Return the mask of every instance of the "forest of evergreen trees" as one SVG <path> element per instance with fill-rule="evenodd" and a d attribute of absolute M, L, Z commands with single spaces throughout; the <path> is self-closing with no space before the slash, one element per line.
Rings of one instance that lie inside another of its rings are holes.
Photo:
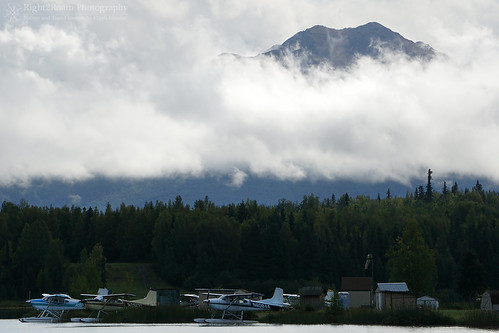
<path fill-rule="evenodd" d="M 252 200 L 218 207 L 207 198 L 195 202 L 193 206 L 184 204 L 180 195 L 172 202 L 148 202 L 142 207 L 122 205 L 113 209 L 109 204 L 103 212 L 95 208 L 69 207 L 34 207 L 23 201 L 18 204 L 3 202 L 0 213 L 0 299 L 21 299 L 44 292 L 92 292 L 105 284 L 105 262 L 151 262 L 160 276 L 171 286 L 192 290 L 197 287 L 240 287 L 269 293 L 277 284 L 289 292 L 296 292 L 305 285 L 319 285 L 339 288 L 342 276 L 371 276 L 371 267 L 366 271 L 364 266 L 368 253 L 373 255 L 373 273 L 375 282 L 404 281 L 419 295 L 430 294 L 448 298 L 472 299 L 476 294 L 488 289 L 499 289 L 499 194 L 493 191 L 485 192 L 479 183 L 471 189 L 460 190 L 457 185 L 437 191 L 432 188 L 429 177 L 427 187 L 421 186 L 404 197 L 392 197 L 388 191 L 384 198 L 354 197 L 345 194 L 337 199 L 333 196 L 322 200 L 314 195 L 305 196 L 299 204 L 283 200 L 272 206 L 260 205 Z"/>

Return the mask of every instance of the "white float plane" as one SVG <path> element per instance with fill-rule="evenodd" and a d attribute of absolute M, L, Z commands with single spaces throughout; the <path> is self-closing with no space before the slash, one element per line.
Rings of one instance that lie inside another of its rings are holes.
<path fill-rule="evenodd" d="M 84 309 L 84 307 L 80 300 L 72 298 L 66 294 L 42 294 L 43 298 L 26 300 L 26 302 L 31 304 L 34 309 L 40 311 L 39 315 L 35 317 L 28 317 L 18 319 L 22 322 L 57 322 L 61 320 L 61 318 L 65 311 L 78 310 Z"/>
<path fill-rule="evenodd" d="M 283 293 L 283 289 L 276 287 L 272 298 L 260 300 L 252 300 L 251 298 L 262 294 L 252 293 L 221 295 L 217 298 L 208 299 L 203 301 L 203 302 L 213 309 L 218 311 L 222 311 L 222 319 L 209 319 L 199 318 L 194 321 L 201 323 L 214 323 L 218 324 L 227 323 L 253 323 L 257 321 L 251 321 L 243 320 L 243 314 L 247 311 L 263 311 L 287 309 L 291 306 L 287 303 L 284 303 Z"/>

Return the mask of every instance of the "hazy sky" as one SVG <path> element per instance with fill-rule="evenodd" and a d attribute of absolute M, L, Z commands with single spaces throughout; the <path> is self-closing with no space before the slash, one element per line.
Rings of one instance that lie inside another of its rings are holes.
<path fill-rule="evenodd" d="M 129 177 L 232 175 L 234 185 L 241 185 L 248 176 L 271 177 L 289 180 L 308 179 L 350 179 L 372 182 L 391 180 L 407 182 L 414 177 L 423 178 L 429 167 L 440 180 L 458 174 L 499 181 L 499 1 L 410 0 L 259 0 L 243 1 L 221 0 L 76 1 L 10 1 L 0 6 L 0 185 L 21 184 L 35 177 L 80 180 L 96 176 Z M 230 53 L 253 56 L 283 42 L 297 32 L 318 24 L 337 29 L 362 25 L 374 20 L 414 41 L 424 41 L 446 56 L 425 65 L 394 57 L 391 63 L 382 65 L 364 58 L 348 73 L 315 71 L 306 77 L 296 70 L 283 68 L 269 60 L 241 59 L 219 54 Z"/>

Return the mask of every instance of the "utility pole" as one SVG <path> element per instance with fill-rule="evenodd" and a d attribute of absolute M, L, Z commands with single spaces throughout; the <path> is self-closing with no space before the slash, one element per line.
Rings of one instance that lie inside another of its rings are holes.
<path fill-rule="evenodd" d="M 365 270 L 367 270 L 370 262 L 371 264 L 371 275 L 372 281 L 371 285 L 370 302 L 371 306 L 373 305 L 374 293 L 374 263 L 373 256 L 372 254 L 368 254 L 366 260 L 365 266 Z"/>

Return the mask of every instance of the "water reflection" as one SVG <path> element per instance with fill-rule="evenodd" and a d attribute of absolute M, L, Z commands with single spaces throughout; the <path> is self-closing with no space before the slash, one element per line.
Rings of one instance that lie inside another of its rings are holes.
<path fill-rule="evenodd" d="M 125 333 L 129 332 L 140 333 L 148 332 L 146 333 L 174 333 L 212 333 L 210 332 L 231 333 L 301 333 L 305 330 L 309 333 L 431 333 L 467 333 L 488 332 L 485 330 L 478 330 L 460 327 L 416 328 L 373 326 L 337 325 L 270 325 L 260 324 L 244 326 L 211 326 L 195 324 L 150 324 L 146 325 L 140 324 L 94 324 L 72 323 L 58 323 L 54 324 L 40 323 L 22 323 L 17 320 L 0 320 L 0 332 L 31 333 L 55 332 L 60 333 L 70 332 L 75 333 Z"/>

